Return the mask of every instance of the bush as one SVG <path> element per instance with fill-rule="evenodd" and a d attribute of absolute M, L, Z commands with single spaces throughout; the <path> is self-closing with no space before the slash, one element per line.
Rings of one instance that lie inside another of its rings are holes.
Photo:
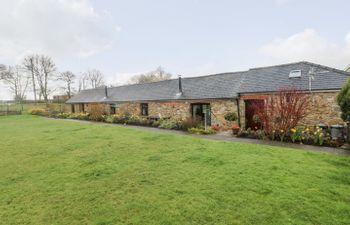
<path fill-rule="evenodd" d="M 213 134 L 217 132 L 211 128 L 207 129 L 207 130 L 200 128 L 189 128 L 188 131 L 189 133 L 196 134 L 205 134 L 203 135 Z"/>
<path fill-rule="evenodd" d="M 232 112 L 225 114 L 224 117 L 226 121 L 235 121 L 239 118 L 238 117 L 236 112 Z"/>
<path fill-rule="evenodd" d="M 215 132 L 219 132 L 220 131 L 220 127 L 219 124 L 215 124 L 211 126 L 211 130 L 212 128 Z"/>
<path fill-rule="evenodd" d="M 151 126 L 155 127 L 159 127 L 164 120 L 165 119 L 160 119 L 153 121 L 151 125 Z"/>
<path fill-rule="evenodd" d="M 160 128 L 169 129 L 181 129 L 182 127 L 182 126 L 181 122 L 175 121 L 176 120 L 167 119 L 166 120 L 162 120 L 159 125 L 158 127 Z"/>
<path fill-rule="evenodd" d="M 135 115 L 128 116 L 127 113 L 123 119 L 125 119 L 125 123 L 127 124 L 134 125 L 139 125 L 140 123 L 141 118 L 139 116 Z"/>
<path fill-rule="evenodd" d="M 46 116 L 50 115 L 49 114 L 47 110 L 43 109 L 33 108 L 35 109 L 30 109 L 29 112 L 31 115 Z"/>
<path fill-rule="evenodd" d="M 104 119 L 105 118 L 102 116 L 106 114 L 105 110 L 105 106 L 98 104 L 90 104 L 89 107 L 89 116 L 90 120 L 97 121 L 103 121 Z"/>
<path fill-rule="evenodd" d="M 340 107 L 341 111 L 342 111 L 341 118 L 345 121 L 350 114 L 350 78 L 347 83 L 344 85 L 342 89 L 339 93 L 337 97 L 337 102 Z"/>
<path fill-rule="evenodd" d="M 283 140 L 286 133 L 291 129 L 296 127 L 299 123 L 307 114 L 309 110 L 310 99 L 309 95 L 301 91 L 291 87 L 292 88 L 285 88 L 281 89 L 275 94 L 270 95 L 265 101 L 258 101 L 254 102 L 252 106 L 255 112 L 255 122 L 261 122 L 261 126 L 264 131 L 266 135 L 271 135 L 273 131 L 278 132 L 280 139 Z"/>
<path fill-rule="evenodd" d="M 69 113 L 60 113 L 55 116 L 56 118 L 65 119 L 69 118 L 71 114 Z"/>
<path fill-rule="evenodd" d="M 187 130 L 191 128 L 199 128 L 202 124 L 202 123 L 199 119 L 195 119 L 191 117 L 188 118 L 184 121 L 182 123 L 182 128 L 183 130 Z"/>
<path fill-rule="evenodd" d="M 72 114 L 67 114 L 69 115 L 65 118 L 69 119 L 73 119 L 84 120 L 90 120 L 89 115 L 88 113 L 76 113 Z"/>

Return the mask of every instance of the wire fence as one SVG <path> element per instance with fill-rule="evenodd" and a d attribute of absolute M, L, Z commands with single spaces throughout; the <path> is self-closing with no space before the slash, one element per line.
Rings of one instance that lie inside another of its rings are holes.
<path fill-rule="evenodd" d="M 66 106 L 62 103 L 24 103 L 4 102 L 0 102 L 0 115 L 12 115 L 25 114 L 30 113 L 31 110 L 36 109 L 40 109 L 53 111 L 60 112 L 64 112 Z"/>

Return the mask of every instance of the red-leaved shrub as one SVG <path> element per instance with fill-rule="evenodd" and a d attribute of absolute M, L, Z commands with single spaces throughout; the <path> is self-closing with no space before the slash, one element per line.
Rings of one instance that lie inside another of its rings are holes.
<path fill-rule="evenodd" d="M 284 133 L 297 126 L 300 121 L 306 116 L 309 109 L 310 98 L 308 94 L 297 89 L 290 87 L 292 88 L 286 88 L 280 89 L 277 93 L 270 96 L 266 99 L 263 107 L 259 104 L 253 105 L 254 110 L 261 123 L 263 131 L 267 134 L 271 134 L 274 132 Z"/>

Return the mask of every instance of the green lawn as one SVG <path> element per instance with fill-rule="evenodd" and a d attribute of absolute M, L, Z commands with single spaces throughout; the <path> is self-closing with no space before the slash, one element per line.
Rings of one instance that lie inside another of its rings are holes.
<path fill-rule="evenodd" d="M 70 121 L 54 120 L 26 115 L 18 116 L 0 117 L 0 223 L 6 224 L 269 224 L 350 224 L 350 158 L 318 153 L 313 153 L 267 146 L 214 141 L 167 134 L 153 133 L 127 128 L 97 124 L 84 124 Z"/>

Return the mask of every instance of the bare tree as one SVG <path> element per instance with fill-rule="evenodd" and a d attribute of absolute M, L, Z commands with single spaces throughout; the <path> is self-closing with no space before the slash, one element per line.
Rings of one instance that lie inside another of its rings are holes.
<path fill-rule="evenodd" d="M 38 72 L 36 75 L 37 80 L 40 90 L 40 95 L 42 95 L 44 100 L 47 104 L 48 101 L 49 95 L 50 94 L 52 90 L 49 89 L 48 84 L 49 80 L 53 78 L 55 74 L 56 70 L 56 67 L 51 57 L 43 55 L 39 55 L 39 67 Z"/>
<path fill-rule="evenodd" d="M 29 82 L 29 79 L 24 72 L 23 68 L 21 68 L 18 66 L 9 66 L 8 68 L 1 71 L 0 78 L 6 85 L 8 85 L 11 91 L 14 95 L 14 100 L 20 102 L 24 101 L 26 96 L 25 96 Z"/>
<path fill-rule="evenodd" d="M 70 71 L 66 71 L 59 74 L 57 79 L 64 82 L 65 84 L 65 86 L 63 87 L 66 93 L 69 98 L 72 96 L 73 87 L 72 86 L 74 83 L 76 76 Z"/>
<path fill-rule="evenodd" d="M 82 84 L 83 84 L 85 90 L 85 83 L 83 82 L 87 81 L 90 85 L 88 85 L 92 88 L 95 88 L 100 87 L 104 85 L 104 79 L 103 75 L 100 71 L 96 69 L 94 69 L 87 71 L 83 76 Z"/>
<path fill-rule="evenodd" d="M 36 81 L 36 77 L 39 72 L 39 55 L 33 54 L 26 56 L 23 60 L 22 64 L 27 71 L 28 72 L 30 73 L 32 86 L 34 97 L 35 103 L 37 100 L 37 94 Z"/>
<path fill-rule="evenodd" d="M 148 83 L 166 80 L 170 79 L 172 76 L 172 74 L 167 72 L 160 66 L 155 70 L 144 74 L 142 74 L 134 76 L 130 79 L 129 83 L 133 84 L 137 84 Z"/>
<path fill-rule="evenodd" d="M 87 74 L 83 73 L 79 76 L 78 85 L 78 92 L 79 92 L 86 89 L 86 75 Z"/>

